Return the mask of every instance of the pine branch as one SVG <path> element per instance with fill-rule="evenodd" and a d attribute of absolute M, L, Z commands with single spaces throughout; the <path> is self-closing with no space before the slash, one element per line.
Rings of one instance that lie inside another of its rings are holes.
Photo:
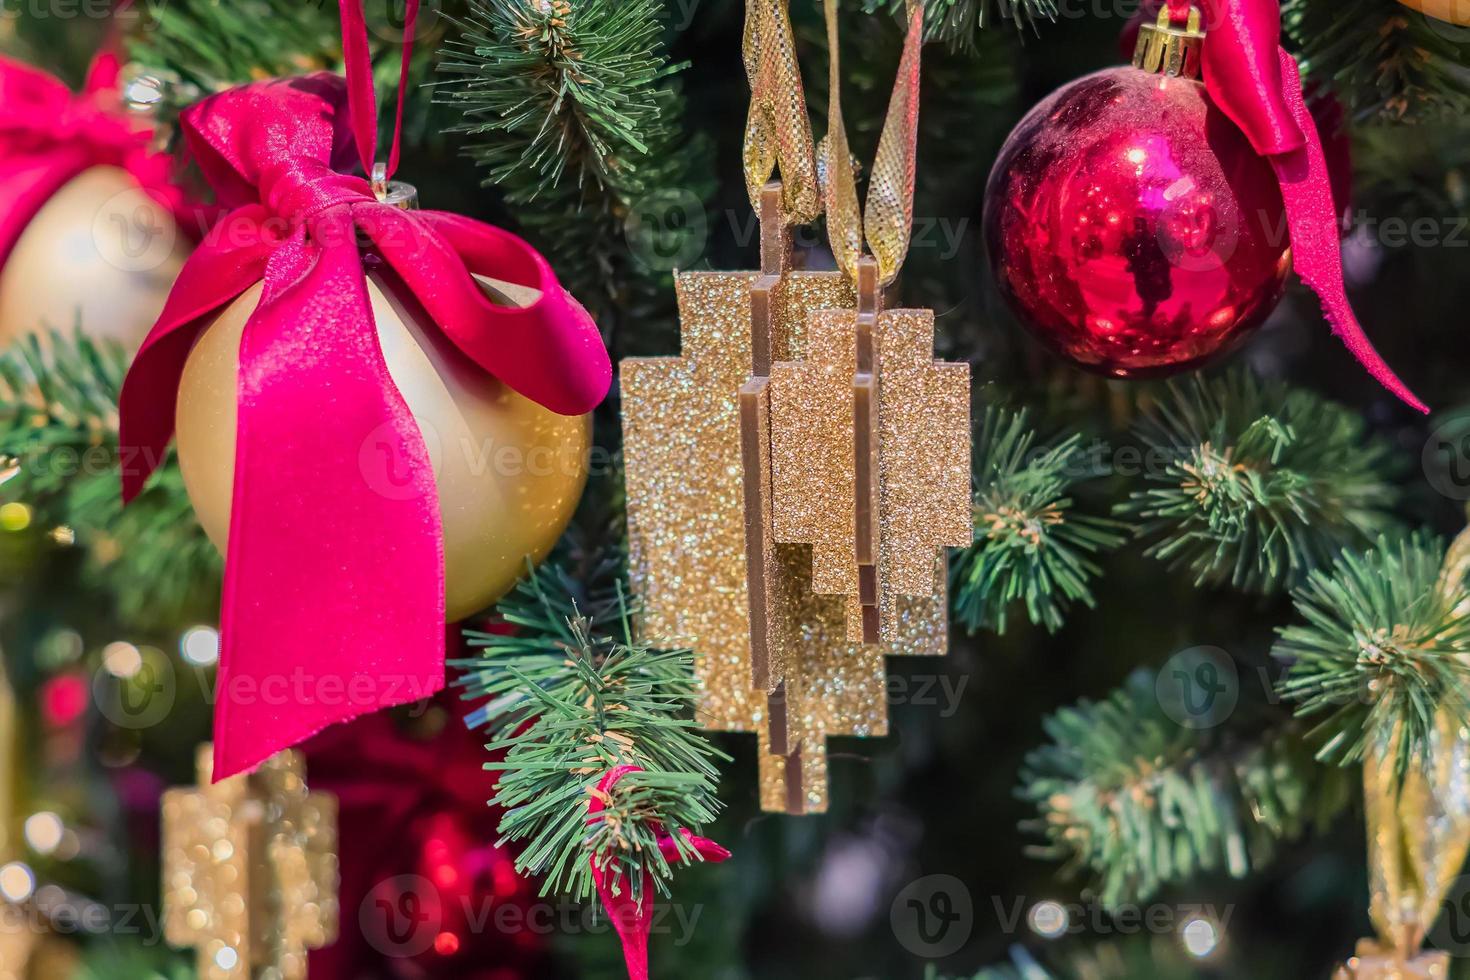
<path fill-rule="evenodd" d="M 500 773 L 492 802 L 505 810 L 500 826 L 503 841 L 526 841 L 517 865 L 520 870 L 545 876 L 544 892 L 561 891 L 581 900 L 593 892 L 590 858 L 600 867 L 612 867 L 641 902 L 646 877 L 663 893 L 674 869 L 657 848 L 658 835 L 668 832 L 681 847 L 680 865 L 697 859 L 680 830 L 694 831 L 713 820 L 720 807 L 715 791 L 716 760 L 726 758 L 706 741 L 692 717 L 696 694 L 692 656 L 687 650 L 660 651 L 632 638 L 630 613 L 618 581 L 581 587 L 562 569 L 547 565 L 527 578 L 496 609 L 510 633 L 468 631 L 466 636 L 482 657 L 461 662 L 467 696 L 488 701 L 470 717 L 471 724 L 489 727 L 489 749 L 504 756 L 486 767 Z M 622 776 L 599 815 L 589 820 L 588 805 L 609 770 L 631 764 L 645 771 Z"/>
<path fill-rule="evenodd" d="M 88 551 L 87 575 L 112 596 L 123 619 L 136 626 L 178 625 L 186 616 L 211 611 L 219 593 L 220 559 L 196 522 L 174 457 L 164 461 L 137 500 L 123 509 L 119 493 L 117 400 L 128 359 L 120 345 L 96 343 L 78 331 L 73 335 L 28 336 L 0 355 L 0 497 L 30 505 L 46 525 L 69 529 Z"/>
<path fill-rule="evenodd" d="M 1308 573 L 1331 562 L 1344 548 L 1364 546 L 1374 535 L 1395 526 L 1389 511 L 1397 494 L 1385 477 L 1392 454 L 1386 442 L 1369 436 L 1359 414 L 1309 392 L 1235 371 L 1217 379 L 1198 378 L 1170 386 L 1168 398 L 1145 414 L 1136 431 L 1145 448 L 1144 479 L 1157 486 L 1131 495 L 1117 512 L 1142 521 L 1140 535 L 1156 539 L 1147 554 L 1191 572 L 1197 585 L 1230 585 L 1249 592 L 1271 594 L 1302 581 Z"/>
<path fill-rule="evenodd" d="M 172 115 L 205 96 L 249 81 L 339 68 L 341 60 L 341 32 L 336 4 L 319 0 L 233 0 L 227 4 L 211 0 L 176 0 L 167 4 L 143 4 L 149 19 L 131 38 L 130 54 L 143 70 L 165 82 L 163 112 Z"/>
<path fill-rule="evenodd" d="M 1083 449 L 1079 433 L 1050 446 L 1038 446 L 1026 412 L 1014 413 L 994 407 L 987 409 L 976 437 L 974 512 L 977 542 L 952 564 L 951 579 L 955 616 L 972 634 L 982 628 L 1005 633 L 1009 609 L 1022 603 L 1031 622 L 1054 632 L 1062 626 L 1071 602 L 1094 606 L 1091 581 L 1101 570 L 1090 556 L 1118 547 L 1126 539 L 1119 522 L 1076 512 L 1070 493 L 1078 484 L 1102 475 L 1101 462 Z"/>
<path fill-rule="evenodd" d="M 1438 584 L 1445 553 L 1443 544 L 1421 533 L 1398 541 L 1381 539 L 1371 551 L 1343 555 L 1330 570 L 1314 572 L 1293 597 L 1304 623 L 1284 628 L 1273 654 L 1291 664 L 1281 694 L 1296 702 L 1299 717 L 1320 719 L 1314 735 L 1324 742 L 1318 758 L 1344 765 L 1360 761 L 1370 746 L 1385 746 L 1400 731 L 1394 769 L 1400 777 L 1426 756 L 1437 710 L 1444 708 L 1470 723 L 1470 593 L 1463 582 L 1454 595 L 1446 595 Z"/>
<path fill-rule="evenodd" d="M 326 70 L 342 71 L 341 31 L 338 4 L 330 0 L 172 0 L 137 5 L 146 20 L 131 34 L 129 53 L 143 71 L 161 81 L 162 101 L 156 110 L 162 120 L 172 120 L 184 108 L 207 95 L 249 82 Z M 425 4 L 420 16 L 416 53 L 406 93 L 404 141 L 409 147 L 434 139 L 442 128 L 424 84 L 432 71 L 433 51 L 444 29 L 439 13 L 453 13 L 464 0 L 448 0 L 432 5 Z M 401 4 L 369 4 L 366 11 L 380 106 L 396 101 L 399 82 L 402 33 Z M 392 114 L 380 112 L 384 140 L 387 136 Z"/>
<path fill-rule="evenodd" d="M 1462 117 L 1470 108 L 1470 32 L 1414 11 L 1394 0 L 1287 0 L 1283 5 L 1283 25 L 1298 47 L 1305 74 L 1332 86 L 1355 119 L 1375 116 L 1394 120 Z"/>
<path fill-rule="evenodd" d="M 930 40 L 941 40 L 956 48 L 974 51 L 978 48 L 978 35 L 990 26 L 996 18 L 1012 21 L 1018 32 L 1027 27 L 1038 34 L 1041 21 L 1055 21 L 1059 12 L 1056 0 L 929 0 L 925 12 L 926 37 Z M 864 0 L 868 11 L 883 10 L 896 14 L 904 9 L 906 0 Z"/>
<path fill-rule="evenodd" d="M 1093 873 L 1100 902 L 1107 908 L 1146 900 L 1167 884 L 1182 881 L 1199 872 L 1222 870 L 1239 879 L 1270 860 L 1280 842 L 1299 839 L 1308 829 L 1319 829 L 1345 805 L 1350 793 L 1342 772 L 1318 765 L 1293 728 L 1264 732 L 1258 740 L 1245 743 L 1218 729 L 1193 730 L 1167 716 L 1157 694 L 1154 672 L 1135 672 L 1126 685 L 1101 702 L 1085 701 L 1054 714 L 1044 724 L 1051 743 L 1030 753 L 1023 767 L 1021 797 L 1038 807 L 1038 819 L 1025 825 L 1048 841 L 1032 851 L 1039 856 L 1066 861 L 1071 872 L 1085 867 Z"/>
<path fill-rule="evenodd" d="M 484 186 L 497 186 L 511 205 L 526 205 L 516 213 L 538 246 L 547 252 L 564 283 L 588 305 L 605 330 L 620 314 L 636 324 L 628 309 L 630 301 L 649 302 L 649 293 L 667 287 L 673 263 L 688 266 L 703 255 L 704 203 L 713 193 L 708 144 L 685 137 L 683 97 L 671 78 L 687 66 L 669 63 L 664 47 L 663 4 L 658 0 L 589 0 L 574 5 L 566 0 L 471 0 L 468 12 L 442 54 L 440 97 L 463 115 L 449 131 L 466 135 L 467 154 L 486 171 Z"/>

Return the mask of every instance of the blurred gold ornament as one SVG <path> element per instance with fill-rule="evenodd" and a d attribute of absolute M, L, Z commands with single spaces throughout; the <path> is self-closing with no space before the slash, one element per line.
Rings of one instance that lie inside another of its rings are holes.
<path fill-rule="evenodd" d="M 212 747 L 206 743 L 197 749 L 198 789 L 171 789 L 162 798 L 164 934 L 171 946 L 196 948 L 199 980 L 245 980 L 268 976 L 284 980 L 305 980 L 308 950 L 334 943 L 338 932 L 337 800 L 328 794 L 310 793 L 305 785 L 303 756 L 294 750 L 275 755 L 255 771 L 212 784 Z"/>
<path fill-rule="evenodd" d="M 1460 26 L 1470 26 L 1470 0 L 1400 0 L 1401 3 L 1430 17 Z"/>
<path fill-rule="evenodd" d="M 77 326 L 90 338 L 115 340 L 131 351 L 138 347 L 158 317 L 190 248 L 170 212 L 148 196 L 128 173 L 117 167 L 99 166 L 83 172 L 57 191 L 27 225 L 0 270 L 0 348 L 24 335 L 54 328 L 68 334 Z"/>
<path fill-rule="evenodd" d="M 795 814 L 827 808 L 827 737 L 839 735 L 878 736 L 887 734 L 886 655 L 942 655 L 948 643 L 943 559 L 930 555 L 930 588 L 924 595 L 898 600 L 893 643 L 865 645 L 848 640 L 844 598 L 820 595 L 812 588 L 812 547 L 778 540 L 772 491 L 771 388 L 773 362 L 799 362 L 809 351 L 808 329 L 822 310 L 854 310 L 857 298 L 843 273 L 793 270 L 780 188 L 773 185 L 761 196 L 762 264 L 761 272 L 685 273 L 677 277 L 683 347 L 681 357 L 625 359 L 622 374 L 631 579 L 642 601 L 644 635 L 693 648 L 702 691 L 699 718 L 710 729 L 758 733 L 762 808 Z"/>
<path fill-rule="evenodd" d="M 1353 980 L 1441 980 L 1448 976 L 1448 958 L 1440 954 L 1420 954 L 1424 941 L 1439 916 L 1470 851 L 1470 733 L 1447 706 L 1437 713 L 1425 760 L 1416 760 L 1400 781 L 1394 772 L 1401 734 L 1396 732 L 1387 745 L 1370 747 L 1363 770 L 1369 863 L 1370 914 L 1378 939 L 1361 941 L 1356 956 L 1339 970 L 1338 977 Z M 1464 614 L 1470 606 L 1467 576 L 1470 571 L 1470 531 L 1468 527 L 1449 549 L 1437 588 Z"/>
<path fill-rule="evenodd" d="M 1394 950 L 1386 950 L 1374 941 L 1360 940 L 1356 954 L 1335 972 L 1333 980 L 1449 980 L 1450 957 L 1447 953 L 1439 952 L 1423 953 L 1408 960 Z"/>
<path fill-rule="evenodd" d="M 374 271 L 366 279 L 373 313 L 388 371 L 423 433 L 436 478 L 445 542 L 447 619 L 455 621 L 480 611 L 510 590 L 531 562 L 543 560 L 570 521 L 585 486 L 591 437 L 590 417 L 561 417 L 520 395 L 473 364 L 435 330 L 424 327 L 426 315 L 415 301 Z M 259 302 L 262 286 L 256 285 L 227 307 L 200 336 L 186 363 L 179 388 L 176 434 L 180 465 L 188 494 L 209 537 L 223 553 L 227 547 L 235 460 L 239 347 L 245 324 Z M 506 303 L 529 303 L 535 291 L 480 279 L 487 293 Z"/>

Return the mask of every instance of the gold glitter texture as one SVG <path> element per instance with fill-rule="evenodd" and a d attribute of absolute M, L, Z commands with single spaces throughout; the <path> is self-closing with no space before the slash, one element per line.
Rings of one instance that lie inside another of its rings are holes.
<path fill-rule="evenodd" d="M 172 946 L 197 948 L 199 980 L 240 980 L 269 975 L 285 980 L 305 980 L 308 950 L 328 945 L 336 939 L 338 927 L 337 799 L 306 790 L 303 755 L 295 751 L 283 752 L 266 761 L 257 771 L 212 784 L 212 747 L 206 744 L 197 753 L 199 788 L 169 790 L 163 797 L 163 884 L 165 937 Z"/>
<path fill-rule="evenodd" d="M 842 273 L 789 270 L 777 186 L 762 196 L 762 273 L 685 273 L 676 278 L 684 350 L 679 358 L 626 359 L 621 365 L 631 581 L 641 600 L 643 634 L 658 641 L 692 647 L 701 688 L 700 721 L 711 729 L 758 734 L 763 808 L 804 813 L 826 809 L 826 736 L 837 734 L 886 734 L 885 654 L 942 654 L 947 639 L 942 569 L 934 566 L 931 595 L 899 602 L 897 643 L 868 647 L 847 641 L 842 597 L 818 595 L 811 587 L 811 548 L 778 542 L 772 532 L 769 386 L 765 372 L 773 361 L 798 361 L 804 353 L 813 312 L 855 308 L 856 294 Z"/>
<path fill-rule="evenodd" d="M 860 371 L 861 318 L 846 311 L 822 311 L 811 317 L 809 349 L 805 361 L 778 363 L 772 369 L 772 442 L 775 532 L 779 541 L 813 545 L 812 587 L 818 593 L 848 596 L 847 639 L 896 642 L 899 635 L 896 597 L 932 595 L 936 552 L 971 544 L 969 365 L 933 361 L 934 317 L 928 310 L 895 310 L 878 313 L 872 333 L 872 374 Z M 859 513 L 863 506 L 859 474 L 864 468 L 876 473 L 876 595 L 865 597 L 859 572 L 865 535 L 859 530 Z M 869 461 L 854 436 L 867 383 L 877 392 L 876 439 Z M 863 604 L 877 605 L 879 630 L 864 631 Z"/>

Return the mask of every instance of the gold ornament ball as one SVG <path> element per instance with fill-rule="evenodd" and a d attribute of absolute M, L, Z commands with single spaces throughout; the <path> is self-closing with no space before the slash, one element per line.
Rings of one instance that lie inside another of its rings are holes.
<path fill-rule="evenodd" d="M 1403 5 L 1436 19 L 1460 26 L 1470 26 L 1470 0 L 1399 0 Z"/>
<path fill-rule="evenodd" d="M 423 433 L 435 474 L 445 541 L 447 617 L 451 623 L 483 609 L 508 592 L 525 572 L 526 560 L 542 561 L 571 520 L 586 482 L 592 418 L 560 416 L 523 397 L 479 368 L 424 322 L 427 316 L 411 297 L 400 296 L 394 286 L 370 272 L 367 283 L 379 341 L 391 376 Z M 178 392 L 176 435 L 180 466 L 188 495 L 207 534 L 223 554 L 227 546 L 235 460 L 239 347 L 246 322 L 257 306 L 263 287 L 257 284 L 232 303 L 202 332 L 186 362 Z M 526 302 L 535 292 L 481 279 L 486 292 L 505 303 Z"/>
<path fill-rule="evenodd" d="M 131 352 L 138 348 L 158 317 L 190 249 L 170 212 L 147 195 L 127 172 L 117 167 L 97 166 L 83 172 L 58 190 L 26 226 L 0 271 L 0 349 L 25 335 L 55 329 L 69 335 L 77 325 L 90 338 L 116 340 Z"/>

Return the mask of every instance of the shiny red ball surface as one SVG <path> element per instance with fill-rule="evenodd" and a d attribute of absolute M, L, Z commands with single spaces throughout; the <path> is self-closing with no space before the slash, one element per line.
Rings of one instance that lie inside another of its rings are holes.
<path fill-rule="evenodd" d="M 1016 127 L 999 157 L 985 194 L 985 229 L 991 264 L 1003 295 L 1022 322 L 1047 346 L 1080 366 L 1119 378 L 1161 375 L 1192 368 L 1227 349 L 1261 324 L 1281 297 L 1291 265 L 1289 239 L 1279 187 L 1269 163 L 1254 152 L 1243 135 L 1211 102 L 1202 84 L 1120 66 L 1079 79 L 1042 102 Z"/>

